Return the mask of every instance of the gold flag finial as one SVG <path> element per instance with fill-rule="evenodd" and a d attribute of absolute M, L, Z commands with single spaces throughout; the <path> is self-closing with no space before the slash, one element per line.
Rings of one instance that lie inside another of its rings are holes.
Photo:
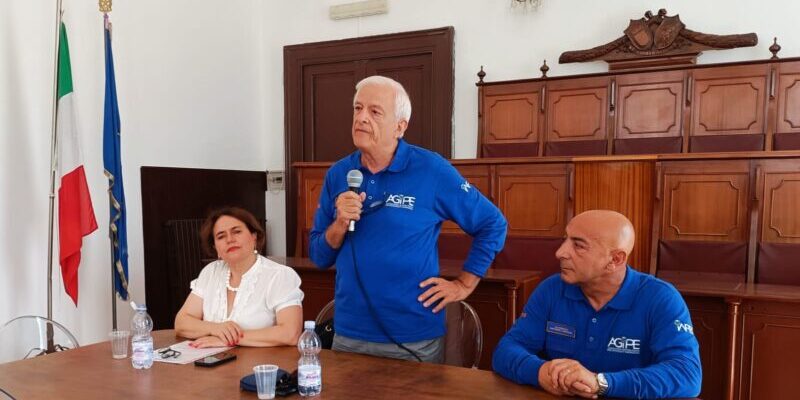
<path fill-rule="evenodd" d="M 99 8 L 100 12 L 107 13 L 112 11 L 112 0 L 99 0 Z"/>

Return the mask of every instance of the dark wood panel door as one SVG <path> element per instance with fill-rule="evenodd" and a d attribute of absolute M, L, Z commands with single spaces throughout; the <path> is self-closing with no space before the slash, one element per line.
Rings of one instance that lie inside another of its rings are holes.
<path fill-rule="evenodd" d="M 698 136 L 763 134 L 766 128 L 765 117 L 769 65 L 760 65 L 704 69 L 697 69 L 692 72 L 691 113 L 691 135 Z"/>
<path fill-rule="evenodd" d="M 662 196 L 661 239 L 666 240 L 720 241 L 745 241 L 748 234 L 748 209 L 750 188 L 749 163 L 745 161 L 717 161 L 713 162 L 674 162 L 664 165 Z"/>
<path fill-rule="evenodd" d="M 435 149 L 440 147 L 436 140 L 440 138 L 434 133 L 443 128 L 442 124 L 448 124 L 452 122 L 438 119 L 433 116 L 431 105 L 437 102 L 432 98 L 440 94 L 435 92 L 432 84 L 433 72 L 433 54 L 418 55 L 374 59 L 366 62 L 366 72 L 365 76 L 378 75 L 386 76 L 395 80 L 402 84 L 408 93 L 412 106 L 412 116 L 403 138 L 410 143 L 429 149 Z M 434 126 L 435 122 L 440 126 Z"/>
<path fill-rule="evenodd" d="M 544 119 L 544 108 L 542 102 L 544 83 L 536 82 L 534 83 L 521 83 L 498 86 L 488 86 L 483 89 L 483 97 L 481 101 L 482 115 L 481 138 L 481 144 L 498 145 L 514 145 L 539 143 Z"/>
<path fill-rule="evenodd" d="M 145 291 L 148 310 L 154 322 L 155 329 L 172 329 L 175 316 L 183 302 L 170 301 L 178 291 L 184 299 L 190 291 L 189 281 L 197 277 L 192 277 L 186 281 L 174 282 L 176 275 L 170 273 L 170 269 L 175 268 L 167 251 L 168 235 L 168 221 L 177 220 L 203 219 L 209 211 L 224 206 L 239 206 L 253 213 L 260 222 L 265 223 L 265 205 L 266 173 L 262 171 L 243 171 L 155 167 L 141 167 L 141 174 L 144 251 Z M 202 265 L 198 265 L 196 270 L 202 269 Z M 208 258 L 204 255 L 197 259 Z"/>
<path fill-rule="evenodd" d="M 552 165 L 521 165 L 497 166 L 497 203 L 499 208 L 507 218 L 509 224 L 508 231 L 509 236 L 560 237 L 564 235 L 566 223 L 571 215 L 570 192 L 570 170 L 567 165 L 559 164 Z"/>
<path fill-rule="evenodd" d="M 364 75 L 363 64 L 357 62 L 350 61 L 346 62 L 310 65 L 303 69 L 303 107 L 302 142 L 303 160 L 326 161 L 336 161 L 353 151 L 351 132 L 353 113 L 352 101 L 355 93 L 355 85 Z"/>
<path fill-rule="evenodd" d="M 608 97 L 610 81 L 609 76 L 599 78 L 586 78 L 549 82 L 546 87 L 546 140 L 550 142 L 588 140 L 607 140 L 607 118 L 609 111 Z"/>
<path fill-rule="evenodd" d="M 743 333 L 740 389 L 741 399 L 778 399 L 792 397 L 800 371 L 800 363 L 794 362 L 800 358 L 800 307 L 795 303 L 759 302 L 746 305 L 743 315 Z"/>
<path fill-rule="evenodd" d="M 685 71 L 670 71 L 664 72 L 623 75 L 616 77 L 615 122 L 615 138 L 620 139 L 652 138 L 657 137 L 680 137 L 682 132 L 682 112 L 683 106 Z"/>
<path fill-rule="evenodd" d="M 800 133 L 800 62 L 777 63 L 777 82 L 770 82 L 776 87 L 772 92 L 777 101 L 777 110 L 776 133 Z"/>
<path fill-rule="evenodd" d="M 294 238 L 302 227 L 295 225 L 297 212 L 298 182 L 291 164 L 300 161 L 334 161 L 354 151 L 351 135 L 352 117 L 352 103 L 356 82 L 372 74 L 382 74 L 396 79 L 405 86 L 412 100 L 412 116 L 406 138 L 410 143 L 417 144 L 436 152 L 447 158 L 451 157 L 453 97 L 453 46 L 454 28 L 449 27 L 428 30 L 289 46 L 284 47 L 285 147 L 286 175 L 287 238 Z M 296 240 L 287 240 L 287 255 L 303 254 Z"/>

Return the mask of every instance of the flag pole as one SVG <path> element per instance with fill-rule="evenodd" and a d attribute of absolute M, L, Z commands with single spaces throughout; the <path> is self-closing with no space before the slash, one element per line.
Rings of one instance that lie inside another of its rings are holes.
<path fill-rule="evenodd" d="M 50 186 L 49 197 L 48 243 L 47 266 L 47 318 L 52 321 L 52 281 L 54 214 L 55 190 L 55 178 L 57 167 L 57 113 L 58 91 L 59 35 L 63 12 L 62 9 L 62 0 L 57 0 L 57 8 L 55 30 L 54 66 L 53 81 L 53 102 L 51 114 L 52 119 L 51 130 Z M 51 353 L 55 351 L 53 329 L 51 324 L 47 324 L 47 347 L 46 352 Z"/>
<path fill-rule="evenodd" d="M 114 245 L 114 234 L 110 223 L 108 232 L 110 248 L 111 272 L 110 276 L 111 278 L 111 297 L 112 319 L 112 330 L 117 330 L 117 307 L 116 296 L 115 279 L 114 275 L 115 271 L 115 258 L 114 254 L 115 250 Z M 98 0 L 99 10 L 104 16 L 104 29 L 108 29 L 110 34 L 110 29 L 111 29 L 108 17 L 108 13 L 112 11 L 112 0 Z M 109 198 L 111 204 L 112 202 L 113 195 L 109 189 Z M 105 45 L 103 49 L 107 49 Z"/>

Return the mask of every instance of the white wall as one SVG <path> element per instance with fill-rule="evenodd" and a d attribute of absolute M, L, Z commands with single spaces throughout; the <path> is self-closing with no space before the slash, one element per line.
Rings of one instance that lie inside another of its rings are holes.
<path fill-rule="evenodd" d="M 485 65 L 488 81 L 536 77 L 543 58 L 549 59 L 550 76 L 605 71 L 604 63 L 557 65 L 560 52 L 592 47 L 620 36 L 627 20 L 664 6 L 672 14 L 678 12 L 690 29 L 717 34 L 756 32 L 761 40 L 756 48 L 708 52 L 699 58 L 700 63 L 767 58 L 772 36 L 779 36 L 783 57 L 800 55 L 800 29 L 795 21 L 800 11 L 800 3 L 788 0 L 748 1 L 617 1 L 544 0 L 536 12 L 511 7 L 511 0 L 389 0 L 389 14 L 341 21 L 328 20 L 328 6 L 351 0 L 169 0 L 114 1 L 114 49 L 122 121 L 124 174 L 129 215 L 129 239 L 132 297 L 143 300 L 143 256 L 139 168 L 144 165 L 258 170 L 283 168 L 283 45 L 449 26 L 455 26 L 455 158 L 474 158 L 477 132 L 475 75 L 480 65 Z M 45 314 L 47 203 L 54 16 L 52 1 L 5 0 L 0 3 L 0 252 L 0 323 L 19 314 Z M 102 24 L 96 1 L 65 0 L 75 87 L 87 172 L 100 229 L 86 238 L 80 272 L 80 306 L 76 309 L 63 291 L 59 273 L 54 274 L 55 318 L 69 327 L 84 342 L 103 340 L 110 326 L 107 209 L 101 150 L 103 84 Z M 266 197 L 270 253 L 282 254 L 285 248 L 284 193 L 268 193 Z M 127 324 L 129 310 L 121 306 L 120 323 Z"/>
<path fill-rule="evenodd" d="M 115 59 L 122 128 L 123 169 L 128 215 L 130 283 L 133 300 L 144 301 L 143 248 L 141 213 L 140 167 L 144 165 L 253 170 L 264 170 L 267 139 L 263 134 L 260 44 L 260 2 L 253 0 L 204 1 L 176 0 L 115 1 L 112 14 Z M 50 137 L 55 9 L 55 1 L 4 0 L 0 7 L 0 181 L 0 252 L 5 258 L 0 264 L 0 324 L 19 314 L 46 315 L 46 259 Z M 66 0 L 64 18 L 68 30 L 74 85 L 86 170 L 99 229 L 85 238 L 79 272 L 79 304 L 77 309 L 64 292 L 59 271 L 54 273 L 54 318 L 73 332 L 83 344 L 103 340 L 111 325 L 109 246 L 107 236 L 108 216 L 107 183 L 102 173 L 102 134 L 104 78 L 103 22 L 95 1 Z M 130 308 L 119 302 L 120 325 L 128 326 Z M 54 268 L 58 271 L 57 254 Z"/>

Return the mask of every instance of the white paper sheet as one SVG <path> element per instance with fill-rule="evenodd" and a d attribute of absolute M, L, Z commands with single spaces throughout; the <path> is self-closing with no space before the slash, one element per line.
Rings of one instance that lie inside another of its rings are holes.
<path fill-rule="evenodd" d="M 202 358 L 223 352 L 232 348 L 233 347 L 219 347 L 199 349 L 188 345 L 193 341 L 189 340 L 168 346 L 170 348 L 181 353 L 180 356 L 176 357 L 162 358 L 158 352 L 167 348 L 167 347 L 162 348 L 154 351 L 154 361 L 175 364 L 186 364 L 191 363 Z"/>

